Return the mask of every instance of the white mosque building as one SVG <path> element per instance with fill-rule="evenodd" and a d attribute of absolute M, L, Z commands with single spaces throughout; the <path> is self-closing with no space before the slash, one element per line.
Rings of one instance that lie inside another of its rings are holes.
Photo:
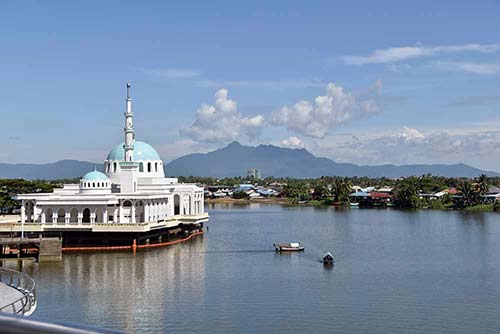
<path fill-rule="evenodd" d="M 124 142 L 112 149 L 104 162 L 104 173 L 96 170 L 89 172 L 83 176 L 78 184 L 66 184 L 61 188 L 49 193 L 19 194 L 15 198 L 21 201 L 21 215 L 17 230 L 22 233 L 69 232 L 72 239 L 84 238 L 90 235 L 110 236 L 111 233 L 125 236 L 124 240 L 144 236 L 143 239 L 161 235 L 172 231 L 179 232 L 181 226 L 183 232 L 202 227 L 204 222 L 208 222 L 208 215 L 204 210 L 204 189 L 192 184 L 178 183 L 177 178 L 165 178 L 162 160 L 154 148 L 146 143 L 135 139 L 130 83 L 127 83 L 127 90 L 124 135 Z"/>

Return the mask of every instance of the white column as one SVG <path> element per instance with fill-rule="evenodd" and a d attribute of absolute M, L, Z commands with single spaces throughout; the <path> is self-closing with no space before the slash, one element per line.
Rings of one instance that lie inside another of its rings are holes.
<path fill-rule="evenodd" d="M 116 223 L 118 222 L 118 209 L 115 205 L 113 212 L 113 222 Z"/>
<path fill-rule="evenodd" d="M 107 223 L 108 221 L 108 213 L 107 206 L 105 210 L 104 210 L 102 219 L 103 223 Z"/>
<path fill-rule="evenodd" d="M 136 218 L 135 216 L 136 212 L 135 208 L 135 204 L 136 203 L 132 202 L 131 211 L 131 221 L 134 225 L 136 222 Z"/>
<path fill-rule="evenodd" d="M 119 210 L 118 208 L 119 214 L 119 221 L 121 222 L 123 221 L 122 206 L 122 202 L 120 199 L 119 204 Z"/>
<path fill-rule="evenodd" d="M 70 212 L 65 212 L 65 223 L 67 226 L 70 222 L 71 215 Z"/>
<path fill-rule="evenodd" d="M 22 200 L 21 209 L 21 238 L 24 238 L 24 226 L 26 219 L 26 215 L 25 200 Z"/>
<path fill-rule="evenodd" d="M 42 211 L 36 206 L 36 202 L 33 202 L 33 210 L 32 208 L 33 212 L 33 222 L 36 222 L 38 220 L 39 214 L 39 210 Z"/>
<path fill-rule="evenodd" d="M 77 215 L 77 219 L 78 225 L 81 225 L 83 221 L 83 212 L 81 211 L 79 211 Z"/>
<path fill-rule="evenodd" d="M 193 193 L 190 197 L 190 210 L 189 214 L 192 215 L 195 213 L 195 197 L 196 193 Z"/>
<path fill-rule="evenodd" d="M 90 222 L 91 224 L 95 224 L 95 219 L 96 215 L 95 212 L 91 212 L 90 215 Z"/>
<path fill-rule="evenodd" d="M 46 216 L 45 209 L 42 209 L 41 214 L 41 224 L 45 224 L 46 222 Z"/>
<path fill-rule="evenodd" d="M 53 224 L 57 224 L 58 213 L 57 211 L 53 211 L 52 218 L 52 222 Z M 55 208 L 55 209 L 59 210 L 56 208 Z"/>

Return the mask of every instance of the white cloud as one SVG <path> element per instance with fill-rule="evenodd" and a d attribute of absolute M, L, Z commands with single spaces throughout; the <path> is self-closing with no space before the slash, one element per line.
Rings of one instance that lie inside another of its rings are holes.
<path fill-rule="evenodd" d="M 431 63 L 431 67 L 444 71 L 463 72 L 481 75 L 491 75 L 500 73 L 500 64 L 496 63 L 483 63 L 461 62 L 447 62 L 437 61 Z"/>
<path fill-rule="evenodd" d="M 148 75 L 155 76 L 168 79 L 187 79 L 196 77 L 201 74 L 197 71 L 192 69 L 184 68 L 158 68 L 154 69 L 140 68 L 142 72 Z"/>
<path fill-rule="evenodd" d="M 399 137 L 404 138 L 404 139 L 409 141 L 413 140 L 424 139 L 425 137 L 425 135 L 416 129 L 413 128 L 403 127 L 403 129 L 398 135 Z"/>
<path fill-rule="evenodd" d="M 441 54 L 447 54 L 468 52 L 491 53 L 500 51 L 500 44 L 465 44 L 463 45 L 439 46 L 420 46 L 422 45 L 411 46 L 395 47 L 375 50 L 369 55 L 365 56 L 347 55 L 340 58 L 347 64 L 352 65 L 391 63 L 399 62 L 405 60 L 425 57 L 429 57 Z"/>
<path fill-rule="evenodd" d="M 280 142 L 281 146 L 289 148 L 304 148 L 305 146 L 305 145 L 300 138 L 293 136 L 283 140 Z"/>
<path fill-rule="evenodd" d="M 350 162 L 360 164 L 383 164 L 387 163 L 398 164 L 433 163 L 458 163 L 463 162 L 471 165 L 494 170 L 498 170 L 500 151 L 500 131 L 467 132 L 463 130 L 423 132 L 413 128 L 406 127 L 394 133 L 360 137 L 354 135 L 330 136 L 308 147 L 316 154 L 328 156 L 339 162 Z"/>
<path fill-rule="evenodd" d="M 215 95 L 215 105 L 202 104 L 197 110 L 194 122 L 188 127 L 181 130 L 181 134 L 189 137 L 194 140 L 199 142 L 218 143 L 224 143 L 237 139 L 241 134 L 245 134 L 252 140 L 259 136 L 261 130 L 265 123 L 265 118 L 261 115 L 257 115 L 253 117 L 242 117 L 238 111 L 236 102 L 228 98 L 228 90 L 224 89 L 219 89 Z"/>
<path fill-rule="evenodd" d="M 374 97 L 370 98 L 357 98 L 353 94 L 346 91 L 341 87 L 329 82 L 326 91 L 326 95 L 316 97 L 313 102 L 302 100 L 290 107 L 286 106 L 274 112 L 272 116 L 272 125 L 284 126 L 289 130 L 311 137 L 317 138 L 321 138 L 326 136 L 330 130 L 349 120 L 379 111 L 379 105 Z M 381 81 L 376 81 L 374 92 L 376 97 L 381 88 Z"/>

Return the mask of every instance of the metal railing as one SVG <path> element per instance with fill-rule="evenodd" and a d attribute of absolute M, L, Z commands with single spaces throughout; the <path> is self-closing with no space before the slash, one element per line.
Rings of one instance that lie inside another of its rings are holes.
<path fill-rule="evenodd" d="M 15 300 L 4 306 L 0 307 L 0 312 L 21 315 L 30 315 L 36 308 L 36 288 L 35 281 L 27 275 L 21 272 L 5 268 L 0 268 L 0 282 L 21 292 L 22 296 Z"/>
<path fill-rule="evenodd" d="M 121 333 L 123 332 L 89 326 L 55 323 L 47 322 L 40 320 L 18 316 L 8 315 L 0 313 L 0 334 L 23 334 L 27 333 L 52 334 L 106 334 Z"/>

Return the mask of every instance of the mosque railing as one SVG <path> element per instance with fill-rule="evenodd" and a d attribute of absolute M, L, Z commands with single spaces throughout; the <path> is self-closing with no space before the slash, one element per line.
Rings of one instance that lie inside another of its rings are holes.
<path fill-rule="evenodd" d="M 30 315 L 36 308 L 36 285 L 34 280 L 27 275 L 21 272 L 6 268 L 0 268 L 0 282 L 20 292 L 21 296 L 5 305 L 0 308 L 0 312 L 19 315 Z"/>

